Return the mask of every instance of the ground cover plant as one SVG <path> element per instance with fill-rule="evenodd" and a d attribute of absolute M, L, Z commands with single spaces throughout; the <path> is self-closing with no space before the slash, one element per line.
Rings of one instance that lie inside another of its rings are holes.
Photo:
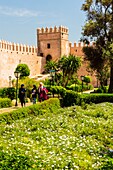
<path fill-rule="evenodd" d="M 0 125 L 0 169 L 3 170 L 39 170 L 64 170 L 68 169 L 73 170 L 79 169 L 78 170 L 109 170 L 113 169 L 112 152 L 111 155 L 108 152 L 113 149 L 113 104 L 109 103 L 102 103 L 98 104 L 87 105 L 87 107 L 74 106 L 67 108 L 62 108 L 57 110 L 53 113 L 47 112 L 43 114 L 35 116 L 31 115 L 28 117 L 17 120 L 10 124 L 3 122 Z"/>

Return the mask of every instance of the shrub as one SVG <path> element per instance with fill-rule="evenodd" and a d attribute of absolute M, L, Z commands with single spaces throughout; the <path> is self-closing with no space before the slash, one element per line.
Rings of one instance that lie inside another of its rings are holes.
<path fill-rule="evenodd" d="M 77 93 L 71 90 L 67 90 L 65 96 L 63 96 L 63 106 L 71 106 L 76 104 L 77 106 L 80 102 L 80 94 Z"/>
<path fill-rule="evenodd" d="M 66 89 L 64 87 L 60 86 L 46 86 L 47 90 L 48 88 L 49 93 L 50 93 L 54 94 L 52 95 L 57 94 L 61 96 L 64 96 L 66 93 Z"/>
<path fill-rule="evenodd" d="M 59 99 L 55 98 L 50 98 L 52 99 L 45 100 L 44 102 L 38 103 L 34 105 L 27 107 L 21 108 L 17 110 L 13 111 L 9 113 L 4 113 L 0 114 L 0 122 L 5 122 L 10 123 L 14 121 L 15 120 L 19 119 L 23 117 L 27 117 L 29 115 L 33 115 L 44 114 L 46 112 L 53 112 L 59 108 L 60 108 L 60 103 Z"/>
<path fill-rule="evenodd" d="M 100 86 L 96 91 L 95 89 L 93 93 L 108 93 L 108 86 L 102 86 L 104 87 Z"/>
<path fill-rule="evenodd" d="M 96 103 L 109 102 L 113 102 L 113 94 L 79 94 L 73 91 L 69 90 L 68 91 L 67 89 L 66 94 L 63 98 L 63 106 L 67 106 L 78 105 L 82 105 L 84 103 L 90 104 L 91 103 Z"/>
<path fill-rule="evenodd" d="M 84 94 L 82 95 L 81 96 L 81 100 L 82 100 L 86 103 L 90 104 L 91 103 L 96 103 L 109 102 L 113 102 L 113 94 Z"/>
<path fill-rule="evenodd" d="M 72 86 L 67 86 L 66 89 L 71 90 L 78 92 L 81 92 L 83 90 L 84 91 L 93 89 L 93 87 L 90 83 L 89 85 L 83 84 L 83 88 L 82 85 L 74 84 L 70 85 Z"/>
<path fill-rule="evenodd" d="M 12 105 L 11 99 L 5 98 L 0 98 L 0 108 L 5 108 L 13 106 Z"/>
<path fill-rule="evenodd" d="M 90 76 L 84 76 L 84 82 L 87 84 L 91 82 L 91 80 Z"/>
<path fill-rule="evenodd" d="M 63 96 L 64 94 L 65 96 L 66 89 L 64 87 L 60 86 L 51 86 L 50 88 L 50 92 L 52 92 L 54 94 L 59 94 Z"/>
<path fill-rule="evenodd" d="M 11 87 L 7 88 L 1 88 L 0 91 L 0 97 L 3 98 L 10 98 L 12 101 L 15 97 L 15 88 L 14 87 Z"/>
<path fill-rule="evenodd" d="M 72 90 L 78 92 L 82 91 L 81 90 L 81 88 L 82 86 L 77 84 L 73 84 L 65 88 L 69 89 L 67 90 Z"/>

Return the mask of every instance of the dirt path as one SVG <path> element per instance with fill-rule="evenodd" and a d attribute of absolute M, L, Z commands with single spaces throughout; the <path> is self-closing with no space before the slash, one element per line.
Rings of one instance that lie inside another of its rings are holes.
<path fill-rule="evenodd" d="M 2 108 L 0 109 L 0 113 L 11 112 L 11 111 L 16 110 L 19 108 L 21 108 L 21 104 L 19 102 L 18 106 L 14 106 L 6 108 Z M 26 103 L 26 106 L 28 106 L 32 105 L 32 103 Z"/>

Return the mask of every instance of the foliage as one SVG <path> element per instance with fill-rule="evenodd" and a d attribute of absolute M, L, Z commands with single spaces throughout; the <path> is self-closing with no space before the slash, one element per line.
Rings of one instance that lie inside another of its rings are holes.
<path fill-rule="evenodd" d="M 56 72 L 55 77 L 55 81 L 57 86 L 62 86 L 63 82 L 63 76 L 62 72 Z"/>
<path fill-rule="evenodd" d="M 24 77 L 26 77 L 30 75 L 30 71 L 29 67 L 25 64 L 18 64 L 15 70 L 16 72 L 17 70 L 20 74 L 21 72 L 20 79 Z"/>
<path fill-rule="evenodd" d="M 94 90 L 94 93 L 108 93 L 108 86 L 101 86 L 96 90 Z"/>
<path fill-rule="evenodd" d="M 84 81 L 86 84 L 91 83 L 91 79 L 90 76 L 84 76 Z"/>
<path fill-rule="evenodd" d="M 63 81 L 62 79 L 63 87 L 66 87 L 69 81 L 70 79 L 71 81 L 71 77 L 76 73 L 77 73 L 77 71 L 81 65 L 81 61 L 80 57 L 77 57 L 73 55 L 68 55 L 70 56 L 64 56 L 58 61 L 58 65 L 60 69 L 61 71 L 62 69 L 63 77 Z"/>
<path fill-rule="evenodd" d="M 75 75 L 72 76 L 70 81 L 69 81 L 67 86 L 69 86 L 73 84 L 77 84 L 80 85 L 81 84 L 81 80 L 77 78 L 79 77 L 75 74 Z"/>
<path fill-rule="evenodd" d="M 103 162 L 104 164 L 102 166 L 99 170 L 109 170 L 113 169 L 113 158 L 106 157 L 105 161 L 104 159 Z"/>
<path fill-rule="evenodd" d="M 83 103 L 87 104 L 94 103 L 111 102 L 113 102 L 113 94 L 107 94 L 99 93 L 101 94 L 97 93 L 85 94 L 86 93 L 78 94 L 78 93 L 71 90 L 67 90 L 65 96 L 63 96 L 63 105 L 67 107 L 67 106 L 78 105 L 82 105 Z"/>
<path fill-rule="evenodd" d="M 103 56 L 102 48 L 100 51 L 99 48 L 100 47 L 92 46 L 93 47 L 86 46 L 88 47 L 83 47 L 83 51 L 85 54 L 85 60 L 91 61 L 89 63 L 90 68 L 95 72 L 96 72 L 96 76 L 100 82 L 101 86 L 107 85 L 107 81 L 109 77 L 109 64 L 108 60 L 104 57 Z"/>
<path fill-rule="evenodd" d="M 4 122 L 11 123 L 16 120 L 22 118 L 27 117 L 29 115 L 36 115 L 43 114 L 47 111 L 48 112 L 52 112 L 57 109 L 60 108 L 60 103 L 59 99 L 56 98 L 52 99 L 53 98 L 43 101 L 45 102 L 38 103 L 34 105 L 28 107 L 17 109 L 19 110 L 15 110 L 9 113 L 6 113 L 0 114 L 0 122 Z"/>
<path fill-rule="evenodd" d="M 80 97 L 81 95 L 76 92 L 75 92 L 71 90 L 67 90 L 66 93 L 65 97 L 64 95 L 63 98 L 63 106 L 65 106 L 68 107 L 66 106 L 79 105 L 80 103 Z"/>
<path fill-rule="evenodd" d="M 13 106 L 12 105 L 11 99 L 7 98 L 0 98 L 0 108 L 5 108 Z"/>
<path fill-rule="evenodd" d="M 112 104 L 108 103 L 102 103 L 102 104 L 87 106 L 87 109 L 83 109 L 79 106 L 59 109 L 51 113 L 47 111 L 42 115 L 40 114 L 36 116 L 32 114 L 25 118 L 15 121 L 11 124 L 7 124 L 4 122 L 0 124 L 0 169 L 3 170 L 22 170 L 26 169 L 31 170 L 53 170 L 58 169 L 67 170 L 71 169 L 76 170 L 76 169 L 83 170 L 101 170 L 101 168 L 107 170 L 107 168 L 113 169 L 112 162 L 113 159 L 108 156 L 106 147 L 112 149 L 113 149 L 112 135 L 113 131 L 112 124 L 113 126 L 113 109 Z"/>
<path fill-rule="evenodd" d="M 57 95 L 65 96 L 66 92 L 66 89 L 64 87 L 60 86 L 51 86 L 50 91 L 51 92 L 54 94 L 59 94 Z"/>
<path fill-rule="evenodd" d="M 57 62 L 55 61 L 50 60 L 49 62 L 48 60 L 45 66 L 45 70 L 47 73 L 51 70 L 55 70 L 56 72 L 58 65 L 57 67 Z"/>
<path fill-rule="evenodd" d="M 20 79 L 19 82 L 19 86 L 20 88 L 21 84 L 25 84 L 24 85 L 26 89 L 26 97 L 31 98 L 31 91 L 33 87 L 33 85 L 36 85 L 37 89 L 39 85 L 39 81 L 37 81 L 31 78 L 27 77 L 23 79 Z"/>
<path fill-rule="evenodd" d="M 72 85 L 66 87 L 66 89 L 71 90 L 78 92 L 89 90 L 93 89 L 93 87 L 90 83 L 89 85 L 83 84 L 83 86 L 81 85 L 76 84 L 72 84 Z"/>
<path fill-rule="evenodd" d="M 77 71 L 81 65 L 81 60 L 80 58 L 73 55 L 65 56 L 65 55 L 59 59 L 60 60 L 56 62 L 54 61 L 48 61 L 45 67 L 47 71 L 54 70 L 55 70 L 55 77 L 53 77 L 54 79 L 54 83 L 55 81 L 57 85 L 62 85 L 63 87 L 67 87 L 66 86 L 73 76 L 74 75 L 78 72 Z"/>
<path fill-rule="evenodd" d="M 23 170 L 28 170 L 29 168 L 33 166 L 33 161 L 31 161 L 29 157 L 25 155 L 22 154 L 19 150 L 20 149 L 16 150 L 14 149 L 10 154 L 6 153 L 8 152 L 0 151 L 0 164 L 1 170 L 9 170 L 9 168 L 13 170 L 17 170 L 17 169 L 21 170 L 25 169 Z"/>
<path fill-rule="evenodd" d="M 104 76 L 104 78 L 110 75 L 110 83 L 109 90 L 108 90 L 111 94 L 113 91 L 113 23 L 113 14 L 112 16 L 113 10 L 113 4 L 112 0 L 108 1 L 109 0 L 100 0 L 96 1 L 94 0 L 88 1 L 90 0 L 85 0 L 85 2 L 82 6 L 82 10 L 86 12 L 87 16 L 86 24 L 85 25 L 83 29 L 83 38 L 82 38 L 84 42 L 89 42 L 89 40 L 94 41 L 95 41 L 95 47 L 94 45 L 92 52 L 90 49 L 90 54 L 88 55 L 86 54 L 91 62 L 92 63 L 93 63 L 91 58 L 88 57 L 91 55 L 92 55 L 91 57 L 97 58 L 97 62 L 95 63 L 98 63 L 96 69 L 97 73 L 101 74 L 101 72 Z M 103 62 L 98 62 L 98 60 L 100 60 Z M 101 81 L 101 85 L 106 85 L 104 84 L 102 84 L 103 82 L 102 83 Z M 99 65 L 100 63 L 100 67 Z M 110 69 L 110 73 L 109 71 Z"/>
<path fill-rule="evenodd" d="M 7 87 L 9 88 L 0 88 L 0 97 L 3 98 L 10 98 L 12 101 L 15 97 L 15 88 L 11 87 Z"/>

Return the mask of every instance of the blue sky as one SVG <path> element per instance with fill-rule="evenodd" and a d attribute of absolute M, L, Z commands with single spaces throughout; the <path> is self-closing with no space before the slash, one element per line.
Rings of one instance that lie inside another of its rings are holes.
<path fill-rule="evenodd" d="M 60 26 L 61 25 L 65 26 L 70 29 L 69 30 L 69 39 L 72 43 L 77 42 L 80 40 L 81 36 L 82 26 L 84 26 L 85 20 L 85 14 L 82 10 L 81 12 L 81 7 L 84 1 L 85 0 L 4 0 L 1 2 L 0 0 L 0 39 L 21 44 L 36 45 L 36 30 L 37 28 L 48 27 Z"/>

